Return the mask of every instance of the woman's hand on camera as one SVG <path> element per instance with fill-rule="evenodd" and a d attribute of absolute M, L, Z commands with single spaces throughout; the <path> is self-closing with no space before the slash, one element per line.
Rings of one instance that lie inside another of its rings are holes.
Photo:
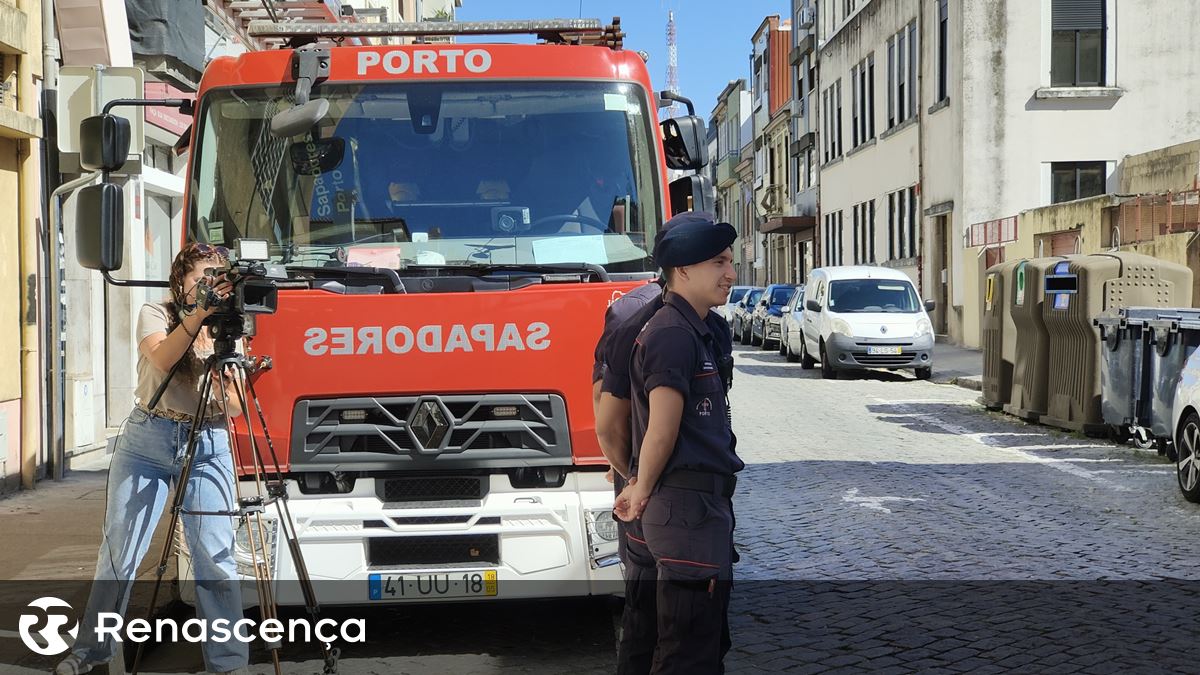
<path fill-rule="evenodd" d="M 219 304 L 231 296 L 234 290 L 233 283 L 229 281 L 222 275 L 211 280 L 217 283 L 211 288 L 211 292 L 216 296 L 218 302 L 206 304 L 200 303 L 197 304 L 196 313 L 202 320 L 213 314 L 217 309 Z"/>

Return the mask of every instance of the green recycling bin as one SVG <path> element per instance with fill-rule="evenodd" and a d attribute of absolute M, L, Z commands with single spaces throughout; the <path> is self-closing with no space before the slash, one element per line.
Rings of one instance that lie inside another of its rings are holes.
<path fill-rule="evenodd" d="M 1011 292 L 1006 299 L 1014 327 L 1014 364 L 1011 393 L 1003 411 L 1027 421 L 1036 422 L 1047 410 L 1047 386 L 1049 338 L 1043 319 L 1044 276 L 1055 264 L 1068 259 L 1060 256 L 1021 260 L 1013 270 Z"/>

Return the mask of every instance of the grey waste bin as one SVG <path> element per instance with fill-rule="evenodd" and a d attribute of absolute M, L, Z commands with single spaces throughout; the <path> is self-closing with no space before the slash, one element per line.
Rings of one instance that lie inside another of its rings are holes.
<path fill-rule="evenodd" d="M 1155 437 L 1170 441 L 1174 435 L 1173 409 L 1176 391 L 1183 369 L 1188 359 L 1200 344 L 1200 309 L 1182 309 L 1169 310 L 1176 315 L 1168 318 L 1167 311 L 1162 312 L 1163 318 L 1148 322 L 1148 328 L 1153 344 L 1149 352 L 1150 405 L 1149 430 Z"/>
<path fill-rule="evenodd" d="M 1014 260 L 997 264 L 988 269 L 985 276 L 982 326 L 983 360 L 982 387 L 982 398 L 986 407 L 992 410 L 1000 410 L 1011 398 L 1015 350 L 1015 328 L 1011 314 L 1009 297 L 1012 292 L 1013 272 L 1022 261 Z"/>
<path fill-rule="evenodd" d="M 1014 365 L 1012 387 L 1009 403 L 1003 407 L 1006 413 L 1034 423 L 1046 412 L 1049 338 L 1043 319 L 1044 275 L 1057 263 L 1068 259 L 1058 256 L 1020 261 L 1013 272 L 1011 292 L 1008 297 L 1009 311 L 1014 327 Z"/>
<path fill-rule="evenodd" d="M 1164 312 L 1164 308 L 1134 307 L 1108 311 L 1095 319 L 1094 324 L 1098 327 L 1101 344 L 1101 415 L 1105 423 L 1112 427 L 1115 435 L 1122 436 L 1132 428 L 1140 428 L 1149 426 L 1150 398 L 1150 365 L 1149 352 L 1151 345 L 1148 323 L 1159 318 Z"/>
<path fill-rule="evenodd" d="M 1091 320 L 1106 310 L 1139 305 L 1165 307 L 1191 305 L 1192 273 L 1188 267 L 1139 254 L 1127 253 L 1103 253 L 1076 257 L 1056 263 L 1044 280 L 1043 318 L 1049 338 L 1047 393 L 1047 412 L 1039 418 L 1042 423 L 1091 435 L 1103 435 L 1109 431 L 1101 414 L 1100 350 L 1099 333 Z"/>

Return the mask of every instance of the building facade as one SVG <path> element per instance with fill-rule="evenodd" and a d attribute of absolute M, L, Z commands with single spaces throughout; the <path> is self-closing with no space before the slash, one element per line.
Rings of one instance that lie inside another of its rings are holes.
<path fill-rule="evenodd" d="M 919 46 L 916 13 L 921 0 L 896 0 L 892 2 L 836 2 L 823 7 L 818 23 L 818 88 L 816 98 L 821 126 L 816 153 L 820 168 L 820 186 L 822 263 L 828 265 L 879 264 L 901 270 L 919 284 L 921 232 L 918 214 L 920 129 L 918 125 L 916 79 Z"/>
<path fill-rule="evenodd" d="M 43 131 L 40 106 L 43 86 L 42 41 L 42 3 L 37 0 L 0 0 L 0 203 L 5 205 L 0 214 L 0 492 L 31 486 L 45 466 L 46 456 L 43 447 L 43 376 L 46 371 L 40 329 L 44 325 L 41 301 L 50 290 L 43 286 L 45 260 L 40 258 L 41 245 L 38 233 L 43 222 L 40 175 Z"/>
<path fill-rule="evenodd" d="M 715 128 L 716 136 L 715 153 L 710 154 L 710 165 L 713 169 L 713 181 L 715 196 L 715 209 L 717 218 L 731 224 L 742 236 L 744 212 L 741 201 L 741 189 L 738 179 L 738 167 L 742 145 L 742 127 L 750 118 L 750 94 L 746 89 L 746 80 L 731 80 L 719 96 L 710 121 L 710 130 Z M 743 246 L 735 246 L 734 265 L 741 278 L 741 271 L 746 263 Z"/>
<path fill-rule="evenodd" d="M 881 264 L 903 270 L 915 281 L 922 296 L 938 303 L 933 316 L 936 332 L 967 346 L 979 346 L 982 276 L 988 266 L 1004 259 L 1006 245 L 1020 237 L 1012 217 L 1027 209 L 1114 192 L 1120 184 L 1119 167 L 1123 157 L 1200 137 L 1200 120 L 1191 109 L 1200 91 L 1189 27 L 1200 21 L 1200 5 L 1179 0 L 1155 4 L 1153 9 L 1112 0 L 1043 0 L 1003 5 L 935 0 L 842 0 L 823 4 L 817 18 L 821 243 L 823 264 Z M 1058 237 L 1055 251 L 1071 248 L 1066 236 Z"/>
<path fill-rule="evenodd" d="M 791 0 L 793 47 L 789 57 L 794 85 L 791 107 L 792 140 L 788 148 L 788 157 L 791 168 L 792 216 L 797 218 L 795 238 L 797 269 L 797 281 L 802 282 L 812 268 L 820 264 L 820 240 L 818 224 L 820 220 L 818 132 L 819 118 L 816 39 L 817 35 L 817 0 Z"/>

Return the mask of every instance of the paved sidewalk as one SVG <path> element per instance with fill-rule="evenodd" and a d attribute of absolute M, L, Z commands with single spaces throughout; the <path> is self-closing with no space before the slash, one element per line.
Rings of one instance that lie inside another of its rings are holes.
<path fill-rule="evenodd" d="M 983 371 L 982 354 L 980 350 L 958 346 L 940 341 L 935 344 L 934 349 L 933 382 L 957 384 L 969 389 L 980 390 Z"/>

